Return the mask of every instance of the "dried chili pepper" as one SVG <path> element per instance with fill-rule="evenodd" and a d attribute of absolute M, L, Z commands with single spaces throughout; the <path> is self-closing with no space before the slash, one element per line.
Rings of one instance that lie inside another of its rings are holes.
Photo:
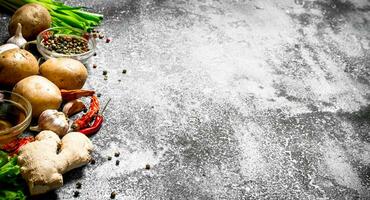
<path fill-rule="evenodd" d="M 33 136 L 29 136 L 29 137 L 18 138 L 6 144 L 1 147 L 1 150 L 3 150 L 7 152 L 11 155 L 18 154 L 18 152 L 22 146 L 24 146 L 26 144 L 34 141 L 34 137 Z"/>
<path fill-rule="evenodd" d="M 89 127 L 81 130 L 78 132 L 80 132 L 86 135 L 90 135 L 96 133 L 101 127 L 103 123 L 104 119 L 103 115 L 99 114 L 98 114 L 95 119 L 93 124 Z M 101 113 L 103 113 L 107 107 L 111 100 L 110 98 L 105 105 Z"/>
<path fill-rule="evenodd" d="M 97 115 L 95 119 L 93 124 L 91 125 L 92 126 L 78 131 L 86 135 L 90 135 L 96 133 L 101 127 L 104 120 L 104 117 L 101 115 Z"/>
<path fill-rule="evenodd" d="M 83 97 L 93 96 L 95 93 L 95 91 L 91 90 L 67 90 L 61 89 L 60 92 L 61 90 L 62 99 L 66 101 L 69 101 L 77 99 Z"/>
<path fill-rule="evenodd" d="M 74 129 L 76 131 L 83 129 L 89 126 L 89 124 L 96 115 L 98 114 L 99 110 L 99 101 L 97 97 L 98 96 L 93 95 L 91 98 L 91 102 L 90 104 L 89 111 L 80 118 L 74 121 L 74 122 L 72 125 L 72 129 Z"/>

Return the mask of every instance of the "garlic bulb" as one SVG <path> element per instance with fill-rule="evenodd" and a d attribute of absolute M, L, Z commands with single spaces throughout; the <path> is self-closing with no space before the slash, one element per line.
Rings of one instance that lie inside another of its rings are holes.
<path fill-rule="evenodd" d="M 22 34 L 22 26 L 19 22 L 17 25 L 18 25 L 16 31 L 15 35 L 10 38 L 7 42 L 8 43 L 14 44 L 21 48 L 28 42 L 24 39 L 24 38 Z"/>
<path fill-rule="evenodd" d="M 43 111 L 39 117 L 38 122 L 38 126 L 29 128 L 33 131 L 51 130 L 52 131 L 56 133 L 60 136 L 63 136 L 68 132 L 69 128 L 68 120 L 63 112 L 59 112 L 55 110 L 48 109 L 48 110 Z"/>

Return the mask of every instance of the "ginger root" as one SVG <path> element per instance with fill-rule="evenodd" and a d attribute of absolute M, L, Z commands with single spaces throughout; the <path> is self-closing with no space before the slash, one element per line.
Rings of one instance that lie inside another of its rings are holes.
<path fill-rule="evenodd" d="M 44 193 L 62 186 L 63 184 L 63 179 L 62 174 L 71 170 L 87 164 L 91 158 L 90 153 L 93 147 L 91 142 L 88 137 L 78 132 L 72 132 L 67 134 L 60 140 L 58 135 L 51 131 L 41 131 L 35 138 L 35 142 L 27 144 L 21 148 L 18 158 L 18 163 L 21 167 L 21 171 L 22 177 L 26 180 L 31 195 L 35 195 Z M 58 152 L 58 148 L 60 145 L 59 154 Z"/>

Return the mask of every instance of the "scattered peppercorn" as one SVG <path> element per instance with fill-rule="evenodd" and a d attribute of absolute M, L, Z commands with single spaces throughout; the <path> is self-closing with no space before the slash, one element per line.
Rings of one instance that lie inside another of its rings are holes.
<path fill-rule="evenodd" d="M 148 170 L 150 169 L 150 165 L 148 164 L 146 164 L 145 169 Z"/>
<path fill-rule="evenodd" d="M 94 52 L 93 56 L 97 56 L 97 54 L 98 53 Z"/>
<path fill-rule="evenodd" d="M 119 160 L 116 160 L 116 166 L 118 166 L 120 162 Z"/>
<path fill-rule="evenodd" d="M 73 197 L 75 197 L 75 198 L 79 196 L 80 194 L 80 192 L 78 191 L 74 191 Z"/>
<path fill-rule="evenodd" d="M 107 75 L 108 72 L 105 70 L 103 71 L 103 75 Z"/>
<path fill-rule="evenodd" d="M 108 156 L 108 160 L 112 160 L 112 157 L 110 156 Z"/>
<path fill-rule="evenodd" d="M 121 71 L 123 72 L 121 73 L 126 74 L 127 72 L 127 70 L 125 69 Z"/>
<path fill-rule="evenodd" d="M 99 35 L 99 39 L 103 39 L 104 37 L 104 35 L 100 34 Z"/>
<path fill-rule="evenodd" d="M 95 64 L 93 64 L 93 68 L 97 68 L 97 65 Z"/>
<path fill-rule="evenodd" d="M 107 80 L 109 78 L 106 76 L 105 75 L 104 80 Z"/>
<path fill-rule="evenodd" d="M 108 37 L 106 40 L 106 43 L 110 43 L 111 41 L 110 37 L 109 39 Z"/>
<path fill-rule="evenodd" d="M 110 196 L 111 199 L 114 199 L 116 196 L 116 192 L 112 192 Z"/>
<path fill-rule="evenodd" d="M 91 159 L 90 163 L 93 165 L 96 163 L 95 159 Z"/>
<path fill-rule="evenodd" d="M 101 97 L 101 93 L 97 93 L 97 97 Z"/>
<path fill-rule="evenodd" d="M 119 82 L 121 82 L 120 78 L 118 81 Z"/>
<path fill-rule="evenodd" d="M 77 182 L 76 184 L 76 188 L 79 189 L 81 189 L 82 185 L 80 182 Z"/>
<path fill-rule="evenodd" d="M 118 152 L 117 151 L 114 155 L 115 157 L 119 157 L 120 153 Z"/>

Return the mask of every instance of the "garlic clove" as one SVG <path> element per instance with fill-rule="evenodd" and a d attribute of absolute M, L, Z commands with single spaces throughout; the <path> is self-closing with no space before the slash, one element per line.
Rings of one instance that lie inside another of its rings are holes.
<path fill-rule="evenodd" d="M 86 108 L 85 104 L 80 100 L 78 99 L 74 100 L 73 100 L 66 103 L 63 108 L 63 113 L 68 117 L 73 115 L 79 112 L 80 112 Z"/>
<path fill-rule="evenodd" d="M 9 44 L 14 44 L 21 48 L 28 42 L 24 39 L 24 38 L 22 34 L 22 26 L 19 22 L 17 25 L 17 29 L 15 35 L 10 38 L 7 42 Z"/>
<path fill-rule="evenodd" d="M 64 136 L 68 132 L 69 126 L 68 120 L 65 115 L 65 114 L 56 110 L 53 110 L 50 109 L 43 111 L 39 117 L 38 121 L 38 125 L 37 129 L 36 128 L 33 130 L 40 130 L 38 131 L 46 130 L 50 130 L 56 133 L 60 136 Z"/>

